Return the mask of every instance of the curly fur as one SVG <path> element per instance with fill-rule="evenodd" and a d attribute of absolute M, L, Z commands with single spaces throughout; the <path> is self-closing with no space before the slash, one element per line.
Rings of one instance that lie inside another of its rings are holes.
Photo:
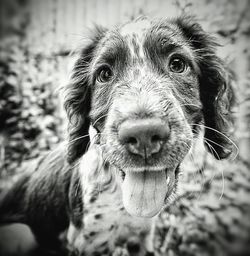
<path fill-rule="evenodd" d="M 80 49 L 79 54 L 80 58 L 76 62 L 74 66 L 70 81 L 66 89 L 66 94 L 65 101 L 64 105 L 68 116 L 69 122 L 68 130 L 69 134 L 69 138 L 68 161 L 71 163 L 80 157 L 86 152 L 87 146 L 89 143 L 89 137 L 88 133 L 90 124 L 89 116 L 91 100 L 90 75 L 88 71 L 90 63 L 93 58 L 94 52 L 100 40 L 103 36 L 105 31 L 104 28 L 99 27 L 92 31 L 92 35 L 89 40 L 90 42 L 84 47 Z"/>
<path fill-rule="evenodd" d="M 231 153 L 232 145 L 228 138 L 228 128 L 232 120 L 231 109 L 233 99 L 233 95 L 230 82 L 232 78 L 230 73 L 225 66 L 224 62 L 217 56 L 216 51 L 218 44 L 215 39 L 203 30 L 199 24 L 189 17 L 182 17 L 171 21 L 172 24 L 176 25 L 185 38 L 192 49 L 200 70 L 199 77 L 200 100 L 202 104 L 202 109 L 205 128 L 205 138 L 210 145 L 206 144 L 208 151 L 212 153 L 216 158 L 221 159 L 225 158 Z M 91 122 L 89 117 L 91 101 L 91 74 L 90 66 L 92 61 L 96 54 L 96 48 L 101 45 L 102 39 L 107 35 L 107 30 L 100 28 L 96 28 L 93 33 L 89 43 L 84 47 L 80 53 L 79 58 L 74 67 L 71 81 L 68 86 L 67 96 L 65 102 L 65 108 L 68 114 L 70 122 L 69 129 L 69 141 L 68 156 L 69 162 L 73 162 L 81 157 L 86 150 L 89 142 L 88 132 Z M 161 25 L 167 24 L 168 21 L 163 20 Z M 106 114 L 107 109 L 102 109 L 102 113 Z M 86 136 L 82 139 L 80 138 Z"/>
<path fill-rule="evenodd" d="M 205 123 L 205 139 L 207 139 L 211 145 L 211 148 L 206 144 L 207 149 L 217 158 L 222 159 L 228 157 L 232 149 L 232 145 L 228 138 L 228 129 L 232 121 L 231 108 L 233 106 L 234 98 L 233 91 L 231 86 L 232 74 L 225 66 L 224 62 L 216 54 L 216 49 L 219 45 L 214 38 L 204 31 L 198 23 L 194 23 L 192 19 L 188 18 L 181 18 L 177 20 L 177 25 L 181 28 L 186 38 L 191 44 L 193 48 L 198 55 L 198 60 L 201 73 L 199 77 L 200 91 L 200 95 L 203 106 L 203 112 Z"/>

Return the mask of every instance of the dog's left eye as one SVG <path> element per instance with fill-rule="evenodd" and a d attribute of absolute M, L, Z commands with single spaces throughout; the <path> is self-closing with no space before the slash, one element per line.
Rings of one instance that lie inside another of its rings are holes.
<path fill-rule="evenodd" d="M 169 68 L 171 72 L 177 73 L 181 73 L 185 71 L 187 67 L 187 64 L 186 63 L 182 58 L 178 57 L 174 57 L 170 60 L 169 64 Z"/>
<path fill-rule="evenodd" d="M 111 69 L 108 67 L 103 67 L 100 69 L 99 70 L 97 74 L 96 79 L 99 83 L 105 83 L 109 82 L 112 78 L 113 77 L 113 73 Z"/>

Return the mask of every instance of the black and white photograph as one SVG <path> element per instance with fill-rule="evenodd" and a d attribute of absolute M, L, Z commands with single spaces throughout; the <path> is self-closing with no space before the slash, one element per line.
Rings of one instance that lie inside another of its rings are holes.
<path fill-rule="evenodd" d="M 20 0 L 0 0 L 0 256 L 250 256 L 250 0 Z"/>

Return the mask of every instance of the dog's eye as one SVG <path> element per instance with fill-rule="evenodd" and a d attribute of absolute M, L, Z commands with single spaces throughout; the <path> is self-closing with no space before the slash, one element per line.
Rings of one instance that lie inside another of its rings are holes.
<path fill-rule="evenodd" d="M 174 57 L 170 60 L 169 64 L 169 68 L 171 72 L 177 73 L 181 73 L 185 71 L 187 66 L 186 67 L 186 63 L 182 58 L 178 57 Z"/>
<path fill-rule="evenodd" d="M 109 82 L 112 78 L 113 74 L 112 70 L 108 67 L 102 67 L 98 72 L 96 78 L 96 80 L 100 83 L 104 83 Z"/>

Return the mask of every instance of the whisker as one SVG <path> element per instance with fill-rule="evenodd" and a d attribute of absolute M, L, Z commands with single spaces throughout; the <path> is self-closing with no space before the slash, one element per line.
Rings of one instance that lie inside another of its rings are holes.
<path fill-rule="evenodd" d="M 213 152 L 217 155 L 215 156 L 220 160 L 221 160 L 218 154 L 214 148 L 208 141 L 204 140 L 205 144 L 209 146 L 208 147 L 212 150 L 210 151 Z"/>
<path fill-rule="evenodd" d="M 222 144 L 217 143 L 214 141 L 210 139 L 203 137 L 204 140 L 207 141 L 211 142 L 216 145 L 224 149 L 225 149 L 227 148 L 221 145 Z M 237 155 L 236 153 L 234 157 L 232 160 L 234 161 L 236 159 Z"/>
<path fill-rule="evenodd" d="M 97 122 L 102 118 L 106 116 L 108 116 L 108 114 L 103 114 L 105 115 L 101 115 L 98 119 L 97 117 L 97 121 L 96 119 L 95 122 L 91 125 L 94 127 Z"/>
<path fill-rule="evenodd" d="M 215 129 L 208 126 L 202 124 L 202 125 L 194 123 L 189 124 L 192 125 L 194 125 L 206 128 L 211 130 L 221 135 L 225 138 L 234 146 L 237 151 L 236 156 L 239 154 L 239 149 L 237 145 L 227 136 L 221 132 Z"/>
<path fill-rule="evenodd" d="M 213 146 L 208 143 L 210 142 L 204 141 L 208 146 L 211 150 L 213 152 L 217 155 L 218 159 L 220 159 L 217 153 L 213 147 L 211 147 Z M 224 176 L 222 172 L 223 177 L 222 175 L 223 182 L 222 180 L 223 184 L 222 185 L 222 193 L 220 194 L 223 195 L 224 191 Z M 215 176 L 214 174 L 209 183 L 211 184 L 212 181 Z M 204 181 L 204 174 L 201 170 L 201 173 Z M 204 187 L 204 183 L 203 181 L 202 190 Z M 221 198 L 222 196 L 219 197 Z"/>
<path fill-rule="evenodd" d="M 87 135 L 80 136 L 67 142 L 68 144 L 68 145 L 80 139 L 82 139 L 90 136 L 88 135 L 90 134 L 85 134 Z"/>
<path fill-rule="evenodd" d="M 221 200 L 224 194 L 225 186 L 224 172 L 222 168 L 221 170 L 222 182 L 222 187 L 221 196 L 220 194 L 219 200 Z M 211 145 L 206 141 L 204 142 L 208 144 L 206 145 L 209 145 L 210 149 L 211 147 L 212 149 L 217 155 L 218 157 L 218 155 L 215 150 L 212 146 L 213 145 Z M 219 160 L 221 159 L 219 158 L 218 158 Z"/>
<path fill-rule="evenodd" d="M 191 151 L 189 152 L 190 154 L 191 161 L 195 164 L 193 165 L 197 167 L 195 162 L 193 152 Z M 199 169 L 198 167 L 193 174 L 192 172 L 193 178 L 194 176 L 195 183 L 198 183 L 198 181 L 196 181 L 197 169 Z M 201 191 L 203 190 L 204 186 L 204 182 L 202 181 L 201 189 L 199 195 L 197 196 L 200 196 L 196 198 L 199 198 L 201 195 Z M 192 190 L 190 194 L 191 195 L 195 194 L 194 190 L 193 192 Z M 187 145 L 188 147 L 187 143 L 183 142 Z"/>
<path fill-rule="evenodd" d="M 74 165 L 69 168 L 74 169 L 77 167 L 79 167 L 80 163 L 80 159 L 78 159 Z"/>

